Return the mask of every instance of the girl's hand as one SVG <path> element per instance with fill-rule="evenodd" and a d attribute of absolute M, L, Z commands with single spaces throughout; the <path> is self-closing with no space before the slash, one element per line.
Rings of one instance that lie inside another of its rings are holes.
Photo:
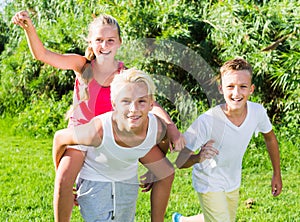
<path fill-rule="evenodd" d="M 185 146 L 186 142 L 184 137 L 177 128 L 175 124 L 169 124 L 167 127 L 167 135 L 169 139 L 171 144 L 170 145 L 170 151 L 176 151 L 178 152 L 182 150 Z"/>
<path fill-rule="evenodd" d="M 183 134 L 180 133 L 178 138 L 174 140 L 172 140 L 171 149 L 171 151 L 174 151 L 179 152 L 180 151 L 185 147 L 186 141 L 183 135 Z"/>
<path fill-rule="evenodd" d="M 27 29 L 30 26 L 32 26 L 32 22 L 27 11 L 19 11 L 21 12 L 18 12 L 13 16 L 12 21 L 14 24 L 21 26 L 23 29 Z"/>

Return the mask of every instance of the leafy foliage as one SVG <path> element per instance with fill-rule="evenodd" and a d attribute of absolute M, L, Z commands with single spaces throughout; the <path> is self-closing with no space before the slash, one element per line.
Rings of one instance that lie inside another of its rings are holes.
<path fill-rule="evenodd" d="M 158 100 L 170 114 L 179 127 L 184 130 L 195 117 L 216 102 L 221 101 L 214 84 L 210 81 L 218 72 L 218 68 L 227 60 L 239 56 L 246 58 L 253 66 L 255 74 L 253 80 L 257 88 L 252 100 L 263 103 L 275 124 L 292 132 L 291 128 L 299 125 L 299 76 L 300 3 L 296 0 L 283 0 L 259 1 L 255 0 L 231 1 L 195 1 L 173 0 L 163 1 L 159 0 L 143 1 L 138 0 L 122 1 L 72 0 L 52 1 L 38 0 L 32 2 L 17 0 L 8 3 L 4 9 L 0 24 L 1 34 L 0 107 L 0 115 L 5 116 L 32 115 L 29 110 L 36 110 L 49 104 L 63 103 L 62 107 L 66 107 L 65 101 L 70 102 L 74 81 L 74 74 L 70 71 L 59 70 L 34 60 L 30 54 L 23 31 L 11 23 L 11 18 L 17 11 L 25 9 L 29 11 L 42 41 L 48 49 L 62 53 L 78 53 L 83 55 L 86 47 L 84 38 L 87 33 L 87 26 L 94 16 L 104 13 L 111 14 L 119 21 L 122 31 L 123 45 L 118 56 L 127 66 L 140 68 L 153 75 L 159 89 Z M 30 124 L 24 116 L 18 127 L 29 124 L 41 126 L 47 122 L 34 118 Z M 57 128 L 61 120 L 48 118 L 55 124 L 47 124 L 54 129 L 39 132 L 51 135 Z M 65 114 L 61 113 L 54 118 L 60 118 Z M 65 94 L 69 99 L 62 99 Z M 66 109 L 59 109 L 60 113 Z"/>
<path fill-rule="evenodd" d="M 69 98 L 71 98 L 71 95 L 64 95 L 59 103 L 54 101 L 56 100 L 52 98 L 36 98 L 31 101 L 30 105 L 26 107 L 24 111 L 20 112 L 17 118 L 16 124 L 14 126 L 14 130 L 16 134 L 27 134 L 35 137 L 39 137 L 42 135 L 53 135 L 57 129 L 65 128 L 67 124 L 66 113 L 70 107 L 70 103 Z M 26 132 L 23 130 L 26 129 Z"/>

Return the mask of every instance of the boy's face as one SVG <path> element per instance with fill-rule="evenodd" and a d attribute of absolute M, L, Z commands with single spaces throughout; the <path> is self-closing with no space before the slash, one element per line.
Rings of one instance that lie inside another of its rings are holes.
<path fill-rule="evenodd" d="M 144 126 L 147 122 L 148 114 L 151 110 L 153 106 L 153 102 L 152 98 L 148 93 L 148 89 L 145 83 L 140 82 L 138 83 L 126 83 L 118 93 L 118 95 L 113 103 L 112 103 L 115 111 L 118 124 L 122 124 L 118 128 L 124 128 L 128 130 L 128 131 L 132 130 L 137 129 Z"/>
<path fill-rule="evenodd" d="M 96 57 L 99 58 L 104 59 L 108 57 L 114 58 L 115 54 L 116 55 L 117 51 L 121 45 L 121 40 L 118 33 L 118 29 L 116 27 L 109 25 L 103 25 L 93 31 L 91 38 L 90 46 L 91 46 Z"/>
<path fill-rule="evenodd" d="M 254 90 L 254 86 L 251 82 L 251 77 L 249 71 L 245 70 L 233 70 L 226 72 L 222 77 L 222 83 L 220 87 L 220 90 L 223 95 L 226 102 L 227 107 L 231 110 L 236 110 L 245 108 L 247 100 Z"/>

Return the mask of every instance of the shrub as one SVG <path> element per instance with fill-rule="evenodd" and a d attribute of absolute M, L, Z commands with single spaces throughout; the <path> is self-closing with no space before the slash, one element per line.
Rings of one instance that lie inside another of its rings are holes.
<path fill-rule="evenodd" d="M 140 68 L 152 75 L 161 90 L 158 99 L 177 124 L 184 129 L 187 125 L 199 112 L 205 110 L 214 103 L 221 101 L 215 83 L 210 84 L 218 69 L 226 60 L 239 56 L 246 58 L 253 66 L 255 75 L 253 80 L 256 86 L 255 94 L 253 99 L 263 103 L 275 124 L 288 129 L 299 124 L 299 106 L 293 103 L 298 98 L 299 78 L 299 18 L 300 4 L 297 0 L 247 1 L 183 1 L 173 0 L 163 1 L 159 0 L 151 1 L 100 1 L 65 0 L 61 1 L 53 0 L 49 1 L 39 0 L 32 2 L 21 0 L 16 0 L 8 3 L 3 14 L 3 22 L 0 22 L 1 30 L 7 30 L 6 24 L 10 23 L 8 30 L 5 34 L 5 48 L 0 57 L 2 67 L 0 71 L 1 84 L 0 89 L 0 114 L 14 116 L 25 110 L 33 109 L 34 104 L 43 105 L 38 102 L 30 103 L 38 98 L 53 103 L 58 102 L 73 89 L 74 75 L 71 71 L 62 71 L 33 60 L 29 52 L 23 31 L 12 25 L 10 21 L 16 10 L 25 9 L 29 10 L 40 37 L 45 46 L 51 50 L 63 53 L 76 53 L 83 54 L 86 46 L 83 38 L 87 33 L 87 24 L 92 20 L 92 16 L 104 13 L 112 14 L 119 21 L 122 31 L 123 45 L 118 56 L 127 66 Z"/>

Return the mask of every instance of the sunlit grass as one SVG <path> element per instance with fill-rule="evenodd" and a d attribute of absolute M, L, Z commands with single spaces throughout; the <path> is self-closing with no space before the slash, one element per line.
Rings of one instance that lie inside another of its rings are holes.
<path fill-rule="evenodd" d="M 9 124 L 4 124 L 0 120 L 0 127 L 1 131 L 0 140 L 0 198 L 1 202 L 0 209 L 0 221 L 16 222 L 23 221 L 53 221 L 53 210 L 52 206 L 54 177 L 54 170 L 51 155 L 51 151 L 52 139 L 36 139 L 12 135 L 9 129 Z M 300 221 L 299 182 L 299 141 L 288 141 L 280 138 L 282 161 L 282 174 L 284 187 L 281 196 L 274 198 L 271 194 L 270 183 L 272 174 L 268 157 L 260 137 L 252 142 L 245 156 L 242 182 L 240 200 L 237 217 L 237 221 Z M 201 212 L 196 194 L 191 183 L 191 169 L 177 170 L 175 178 L 169 203 L 165 221 L 167 222 L 171 221 L 172 213 L 176 211 L 186 215 L 192 215 Z M 137 205 L 136 222 L 146 222 L 150 221 L 150 193 L 139 193 Z M 72 219 L 75 222 L 82 222 L 78 208 L 74 208 Z M 244 202 L 249 198 L 253 198 L 255 202 L 252 208 L 248 209 Z M 173 163 L 177 154 L 167 155 Z"/>

